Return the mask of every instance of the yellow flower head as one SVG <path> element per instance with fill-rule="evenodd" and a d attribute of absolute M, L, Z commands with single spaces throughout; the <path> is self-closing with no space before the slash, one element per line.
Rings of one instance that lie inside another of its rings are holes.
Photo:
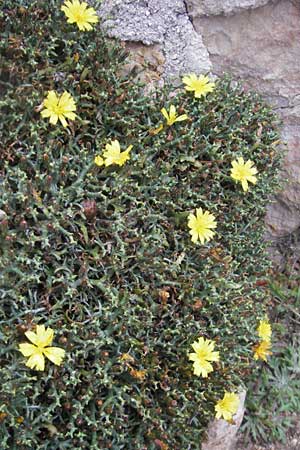
<path fill-rule="evenodd" d="M 198 376 L 207 377 L 209 373 L 213 371 L 213 366 L 209 362 L 215 362 L 219 361 L 219 352 L 214 351 L 215 343 L 211 340 L 201 337 L 191 345 L 195 353 L 189 353 L 189 360 L 194 361 L 193 367 L 194 369 L 194 374 Z"/>
<path fill-rule="evenodd" d="M 106 151 L 103 152 L 103 157 L 105 158 L 104 162 L 105 166 L 110 166 L 108 165 L 116 164 L 122 167 L 125 163 L 130 157 L 129 153 L 132 149 L 132 145 L 129 146 L 125 151 L 121 152 L 120 145 L 118 140 L 114 140 L 110 144 L 106 144 Z"/>
<path fill-rule="evenodd" d="M 185 114 L 178 116 L 177 117 L 176 109 L 174 105 L 171 105 L 169 109 L 169 114 L 165 108 L 162 108 L 161 111 L 162 115 L 164 116 L 167 122 L 167 125 L 170 126 L 177 122 L 183 121 L 188 119 L 188 116 Z"/>
<path fill-rule="evenodd" d="M 215 86 L 215 83 L 209 81 L 209 77 L 201 75 L 198 78 L 195 74 L 191 74 L 183 77 L 182 80 L 185 85 L 185 89 L 188 91 L 194 91 L 194 94 L 195 98 L 199 98 L 202 96 L 206 96 L 206 94 L 213 91 Z"/>
<path fill-rule="evenodd" d="M 264 341 L 269 341 L 271 340 L 272 330 L 271 326 L 268 320 L 261 320 L 257 329 L 258 334 L 260 338 Z"/>
<path fill-rule="evenodd" d="M 23 343 L 19 344 L 19 350 L 25 357 L 29 357 L 26 363 L 27 367 L 41 371 L 45 370 L 44 369 L 45 363 L 44 355 L 52 362 L 57 365 L 60 365 L 65 355 L 65 350 L 57 347 L 49 347 L 51 344 L 53 339 L 54 333 L 53 329 L 49 328 L 45 329 L 44 325 L 36 325 L 36 332 L 29 331 L 25 332 L 26 337 L 33 343 Z"/>
<path fill-rule="evenodd" d="M 60 8 L 65 14 L 68 19 L 67 22 L 71 24 L 76 23 L 80 31 L 91 30 L 92 28 L 91 23 L 93 24 L 97 23 L 99 19 L 94 8 L 88 6 L 87 2 L 82 2 L 82 3 L 78 0 L 65 0 L 64 5 Z"/>
<path fill-rule="evenodd" d="M 104 159 L 99 155 L 97 155 L 94 159 L 94 161 L 97 166 L 101 166 L 104 165 Z"/>
<path fill-rule="evenodd" d="M 237 412 L 239 404 L 239 398 L 237 394 L 228 392 L 225 391 L 225 393 L 223 399 L 219 400 L 215 406 L 216 416 L 217 420 L 223 417 L 225 421 L 231 421 L 234 414 Z"/>
<path fill-rule="evenodd" d="M 267 362 L 267 356 L 271 355 L 273 353 L 271 352 L 270 351 L 271 345 L 270 341 L 262 341 L 261 343 L 254 347 L 254 359 L 259 360 L 257 359 L 261 359 Z"/>
<path fill-rule="evenodd" d="M 73 120 L 76 118 L 74 111 L 76 111 L 76 106 L 75 102 L 73 98 L 69 93 L 65 92 L 59 97 L 54 90 L 48 92 L 47 98 L 44 101 L 44 105 L 45 109 L 41 111 L 42 118 L 50 118 L 50 123 L 55 125 L 59 119 L 64 127 L 67 127 L 67 123 L 65 119 L 66 118 Z"/>
<path fill-rule="evenodd" d="M 192 242 L 196 243 L 199 238 L 202 244 L 206 241 L 205 240 L 209 241 L 213 237 L 215 233 L 211 230 L 216 228 L 217 224 L 215 221 L 215 216 L 207 211 L 203 212 L 201 207 L 196 210 L 196 216 L 193 214 L 189 214 L 188 219 L 188 226 L 191 230 L 190 229 L 191 238 Z"/>
<path fill-rule="evenodd" d="M 256 185 L 257 179 L 255 176 L 257 174 L 257 170 L 255 167 L 251 167 L 255 164 L 253 162 L 249 160 L 245 163 L 243 158 L 241 157 L 236 161 L 232 161 L 231 177 L 235 180 L 241 182 L 244 191 L 246 192 L 248 189 L 248 182 L 250 182 Z"/>

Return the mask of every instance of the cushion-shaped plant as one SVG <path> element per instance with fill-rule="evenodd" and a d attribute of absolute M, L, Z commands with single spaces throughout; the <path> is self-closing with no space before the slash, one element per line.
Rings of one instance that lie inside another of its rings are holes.
<path fill-rule="evenodd" d="M 168 87 L 149 98 L 143 96 L 141 87 L 128 77 L 120 77 L 120 68 L 126 55 L 117 44 L 105 39 L 98 28 L 82 33 L 66 21 L 58 0 L 8 0 L 0 16 L 0 28 L 4 30 L 0 44 L 1 67 L 0 182 L 0 208 L 7 214 L 0 224 L 1 242 L 1 359 L 0 430 L 1 448 L 42 449 L 198 449 L 208 421 L 215 416 L 215 406 L 227 392 L 233 393 L 251 370 L 257 322 L 263 318 L 268 298 L 263 281 L 269 268 L 262 236 L 264 209 L 269 196 L 276 185 L 278 137 L 275 118 L 257 95 L 232 86 L 229 79 L 219 80 L 205 96 L 196 97 L 182 86 L 170 102 Z M 47 361 L 43 371 L 31 370 L 18 349 L 27 331 L 36 331 L 36 324 L 55 329 L 55 345 L 66 351 L 58 366 Z M 40 115 L 50 91 L 70 94 L 76 105 L 76 119 L 54 124 Z M 213 342 L 219 358 L 198 356 L 213 366 L 205 378 L 194 373 L 191 359 L 192 344 L 202 338 Z M 252 161 L 257 171 L 257 182 L 246 191 L 231 177 L 232 163 L 240 158 Z M 215 218 L 205 229 L 214 229 L 204 241 L 191 239 L 189 220 L 200 210 Z M 163 108 L 170 112 L 171 105 L 185 119 L 161 126 Z M 119 144 L 118 163 L 105 164 L 108 151 L 116 140 Z"/>

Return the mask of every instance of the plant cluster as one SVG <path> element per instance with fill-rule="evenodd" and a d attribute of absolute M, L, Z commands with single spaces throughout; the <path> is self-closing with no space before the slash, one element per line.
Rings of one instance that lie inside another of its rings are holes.
<path fill-rule="evenodd" d="M 299 314 L 300 300 L 299 275 L 294 272 L 285 270 L 285 273 L 274 273 L 269 287 L 272 295 L 271 310 L 271 315 L 276 335 L 277 344 L 273 346 L 273 356 L 268 359 L 268 364 L 263 366 L 249 378 L 248 387 L 248 394 L 246 400 L 246 412 L 242 429 L 244 442 L 249 440 L 259 442 L 281 441 L 286 443 L 288 435 L 292 435 L 299 419 L 300 403 L 300 348 L 299 343 L 300 327 Z"/>
<path fill-rule="evenodd" d="M 264 319 L 268 296 L 263 283 L 268 267 L 262 235 L 264 209 L 269 196 L 276 186 L 278 133 L 274 116 L 256 94 L 248 93 L 225 77 L 214 85 L 205 76 L 187 75 L 183 80 L 189 93 L 180 88 L 170 100 L 170 86 L 147 98 L 138 84 L 119 74 L 126 55 L 121 47 L 87 25 L 96 22 L 95 14 L 77 1 L 39 0 L 7 0 L 0 13 L 0 27 L 2 31 L 0 81 L 2 122 L 0 126 L 1 247 L 0 310 L 1 363 L 0 430 L 3 449 L 174 449 L 199 449 L 208 421 L 215 415 L 231 420 L 237 406 L 236 391 L 251 371 L 258 321 Z M 54 331 L 57 347 L 51 347 Z"/>

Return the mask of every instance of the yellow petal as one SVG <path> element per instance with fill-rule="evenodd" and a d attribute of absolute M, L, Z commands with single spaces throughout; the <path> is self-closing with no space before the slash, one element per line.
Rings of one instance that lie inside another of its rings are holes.
<path fill-rule="evenodd" d="M 32 369 L 34 369 L 42 371 L 44 370 L 45 362 L 43 355 L 39 353 L 36 353 L 29 357 L 28 361 L 26 362 L 26 366 Z"/>
<path fill-rule="evenodd" d="M 37 334 L 31 331 L 27 331 L 26 333 L 25 331 L 25 335 L 33 344 L 37 345 L 38 339 L 37 335 L 35 335 Z"/>
<path fill-rule="evenodd" d="M 97 155 L 94 159 L 94 161 L 97 166 L 101 166 L 104 165 L 104 160 L 101 156 Z"/>
<path fill-rule="evenodd" d="M 52 112 L 47 109 L 43 109 L 45 110 L 41 111 L 41 114 L 43 118 L 47 118 L 51 116 Z"/>
<path fill-rule="evenodd" d="M 41 347 L 45 347 L 51 345 L 53 338 L 54 334 L 54 330 L 50 328 L 45 328 L 45 326 L 43 325 L 37 325 L 36 329 L 37 341 L 37 345 L 39 345 Z"/>
<path fill-rule="evenodd" d="M 258 179 L 254 176 L 248 176 L 247 179 L 248 181 L 254 184 L 256 184 L 257 180 Z"/>
<path fill-rule="evenodd" d="M 247 192 L 248 190 L 248 184 L 247 180 L 242 180 L 242 186 L 244 191 Z"/>
<path fill-rule="evenodd" d="M 71 112 L 64 112 L 64 116 L 69 119 L 71 120 L 75 120 L 76 116 L 77 117 L 75 113 Z"/>
<path fill-rule="evenodd" d="M 58 365 L 60 365 L 65 355 L 65 350 L 62 349 L 57 347 L 48 347 L 43 350 L 43 352 L 47 358 L 55 364 Z"/>
<path fill-rule="evenodd" d="M 56 124 L 58 120 L 58 115 L 53 113 L 51 113 L 50 120 L 49 120 L 51 124 L 56 125 Z"/>
<path fill-rule="evenodd" d="M 164 116 L 167 121 L 169 121 L 169 116 L 166 109 L 164 108 L 162 108 L 161 111 L 162 115 Z"/>
<path fill-rule="evenodd" d="M 175 119 L 176 117 L 176 109 L 174 105 L 171 105 L 169 111 L 169 115 L 171 119 Z"/>
<path fill-rule="evenodd" d="M 19 344 L 19 351 L 26 357 L 30 356 L 36 352 L 37 347 L 31 344 L 27 343 L 21 343 L 23 344 Z"/>
<path fill-rule="evenodd" d="M 182 114 L 184 115 L 181 115 L 176 118 L 176 122 L 183 121 L 188 119 L 188 116 L 186 114 Z"/>
<path fill-rule="evenodd" d="M 64 127 L 66 128 L 68 125 L 63 115 L 59 115 L 59 119 L 63 126 Z"/>
<path fill-rule="evenodd" d="M 120 153 L 121 149 L 120 150 L 120 145 L 118 140 L 113 140 L 112 142 L 111 140 L 111 144 L 110 147 L 115 151 L 119 153 Z M 107 148 L 109 145 L 110 144 L 107 144 Z"/>

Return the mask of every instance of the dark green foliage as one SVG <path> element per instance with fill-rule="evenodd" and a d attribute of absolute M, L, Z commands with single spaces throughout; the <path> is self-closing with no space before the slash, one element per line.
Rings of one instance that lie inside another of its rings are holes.
<path fill-rule="evenodd" d="M 250 370 L 257 320 L 263 316 L 268 296 L 261 282 L 269 268 L 262 239 L 264 209 L 269 195 L 275 187 L 278 159 L 275 148 L 278 138 L 274 117 L 258 96 L 231 85 L 228 79 L 219 81 L 214 92 L 205 99 L 196 100 L 181 89 L 171 101 L 191 118 L 153 136 L 148 132 L 163 120 L 159 109 L 170 104 L 168 88 L 149 99 L 143 96 L 141 87 L 118 73 L 125 55 L 116 44 L 103 38 L 99 30 L 80 34 L 73 25 L 68 25 L 59 8 L 60 0 L 5 1 L 0 16 L 1 95 L 0 154 L 0 207 L 8 216 L 1 223 L 1 378 L 2 382 L 0 438 L 3 449 L 146 449 L 167 448 L 177 450 L 198 449 L 207 424 L 214 414 L 214 405 L 223 395 L 224 389 L 235 390 L 245 379 Z M 23 332 L 37 323 L 51 326 L 56 331 L 54 344 L 66 348 L 66 358 L 62 366 L 56 367 L 47 360 L 45 373 L 29 371 L 17 346 L 26 340 Z M 41 105 L 49 89 L 70 92 L 76 100 L 78 118 L 65 130 L 61 125 L 53 126 L 40 116 Z M 215 340 L 222 359 L 208 379 L 195 378 L 188 356 L 192 342 L 200 336 Z M 192 244 L 186 219 L 199 206 L 215 214 L 218 225 L 216 237 L 208 245 Z M 230 178 L 231 161 L 240 156 L 253 160 L 259 172 L 258 183 L 246 194 Z M 132 144 L 131 159 L 122 167 L 97 168 L 93 161 L 110 139 L 119 139 L 123 149 Z M 120 357 L 126 353 L 130 355 L 130 361 Z"/>
<path fill-rule="evenodd" d="M 276 343 L 273 347 L 273 355 L 269 360 L 268 364 L 262 366 L 259 372 L 249 379 L 248 388 L 248 395 L 246 401 L 246 413 L 242 429 L 246 440 L 270 442 L 279 440 L 285 442 L 288 435 L 292 433 L 299 418 L 300 404 L 300 344 L 299 340 L 300 332 L 299 310 L 300 302 L 299 274 L 286 269 L 284 274 L 274 274 L 270 287 L 273 298 L 271 312 L 271 317 L 275 331 L 273 339 Z"/>

